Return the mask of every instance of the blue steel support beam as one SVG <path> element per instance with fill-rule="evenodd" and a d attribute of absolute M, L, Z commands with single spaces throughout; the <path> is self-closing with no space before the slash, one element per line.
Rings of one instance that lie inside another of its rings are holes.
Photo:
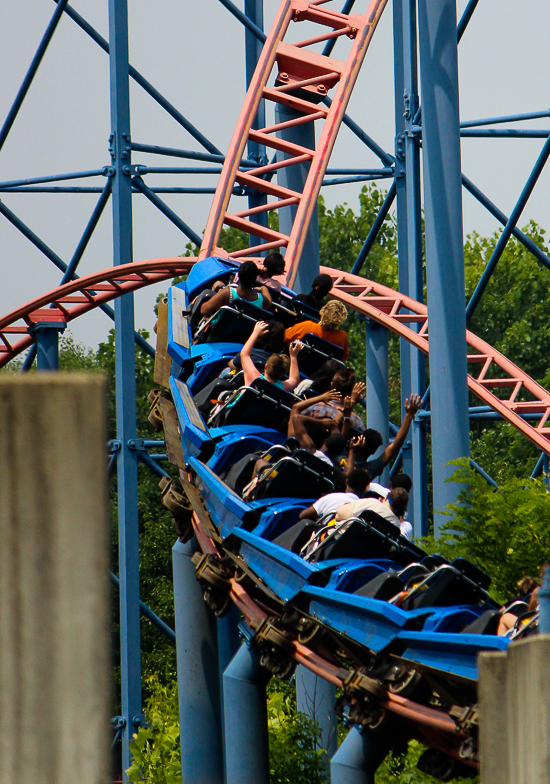
<path fill-rule="evenodd" d="M 246 82 L 247 90 L 253 76 L 263 45 L 261 41 L 253 34 L 249 28 L 245 26 L 245 50 Z M 244 7 L 245 17 L 260 29 L 263 29 L 263 0 L 245 0 Z M 248 159 L 256 161 L 259 167 L 268 163 L 265 147 L 249 139 L 247 146 Z M 252 125 L 252 130 L 258 130 L 265 127 L 265 103 L 262 99 L 259 105 L 257 113 Z M 249 193 L 248 202 L 249 209 L 261 206 L 267 203 L 267 194 L 257 193 Z M 268 223 L 268 212 L 262 212 L 250 217 L 251 222 L 267 227 Z M 262 244 L 263 240 L 257 240 L 250 237 L 250 245 Z"/>
<path fill-rule="evenodd" d="M 459 43 L 468 25 L 479 2 L 479 0 L 469 0 L 467 5 L 457 26 L 457 42 Z"/>
<path fill-rule="evenodd" d="M 387 193 L 385 199 L 364 243 L 352 268 L 351 274 L 360 275 L 364 263 L 373 246 L 392 205 L 396 196 L 396 183 L 394 181 Z"/>
<path fill-rule="evenodd" d="M 469 456 L 469 430 L 464 298 L 465 290 L 462 217 L 456 12 L 456 0 L 419 0 L 418 11 L 421 84 L 423 99 L 423 165 L 425 196 L 426 261 L 427 275 L 432 423 L 432 453 L 434 497 L 434 530 L 436 538 L 446 518 L 440 513 L 458 497 L 459 485 L 445 481 L 453 472 L 453 467 L 447 465 L 450 460 Z"/>
<path fill-rule="evenodd" d="M 233 658 L 239 649 L 241 644 L 239 629 L 240 617 L 240 612 L 236 605 L 232 605 L 231 609 L 223 618 L 219 618 L 217 622 L 217 637 L 219 672 L 219 684 L 221 699 L 221 720 L 224 762 L 225 767 L 225 753 L 226 755 L 224 712 L 224 683 L 223 679 L 224 673 Z"/>
<path fill-rule="evenodd" d="M 169 114 L 183 127 L 206 149 L 211 153 L 222 154 L 215 145 L 214 145 L 202 134 L 147 80 L 131 65 L 129 67 L 129 75 Z M 64 12 L 108 54 L 110 51 L 108 42 L 79 14 L 70 6 L 67 5 Z M 54 0 L 58 4 L 61 0 Z"/>
<path fill-rule="evenodd" d="M 130 766 L 129 744 L 141 721 L 142 708 L 141 694 L 138 499 L 137 451 L 130 449 L 129 442 L 136 439 L 136 404 L 133 294 L 126 294 L 115 301 L 115 349 L 117 437 L 121 444 L 117 461 L 120 603 L 121 688 L 122 714 L 126 720 L 122 740 L 123 772 Z M 132 235 L 132 183 L 124 169 L 131 164 L 128 41 L 128 15 L 127 0 L 109 0 L 111 123 L 110 152 L 114 172 L 112 180 L 113 226 L 113 261 L 115 266 L 133 262 Z"/>
<path fill-rule="evenodd" d="M 1 193 L 74 193 L 101 194 L 104 190 L 100 187 L 53 187 L 49 186 L 37 187 L 32 186 L 27 188 L 20 188 L 6 189 Z M 154 187 L 149 189 L 152 194 L 215 194 L 216 188 L 188 187 Z M 233 195 L 238 196 L 245 196 L 244 192 L 239 188 L 233 188 Z M 142 193 L 137 188 L 133 188 L 133 193 Z"/>
<path fill-rule="evenodd" d="M 140 600 L 140 605 L 141 613 L 150 620 L 153 625 L 173 643 L 176 644 L 176 636 L 174 631 L 151 610 L 147 604 Z M 111 572 L 110 571 L 110 576 L 112 584 L 119 588 L 120 586 L 120 581 L 118 577 Z"/>
<path fill-rule="evenodd" d="M 542 634 L 550 634 L 550 568 L 548 565 L 543 568 L 542 583 L 539 594 L 540 610 L 539 633 Z"/>
<path fill-rule="evenodd" d="M 542 129 L 524 130 L 506 129 L 464 128 L 460 133 L 460 137 L 471 138 L 546 138 L 550 136 L 550 130 Z"/>
<path fill-rule="evenodd" d="M 550 110 L 547 109 L 543 111 L 495 117 L 481 119 L 466 121 L 461 121 L 460 125 L 461 129 L 465 128 L 504 123 L 526 121 L 543 118 L 550 117 Z"/>
<path fill-rule="evenodd" d="M 37 371 L 55 371 L 59 370 L 59 334 L 65 330 L 66 326 L 65 322 L 50 322 L 41 322 L 34 325 L 28 331 L 36 336 L 36 349 Z"/>
<path fill-rule="evenodd" d="M 367 426 L 379 431 L 382 436 L 383 444 L 379 451 L 383 451 L 389 443 L 389 375 L 388 354 L 388 329 L 367 318 L 365 322 L 366 352 L 366 404 Z M 381 476 L 381 483 L 387 486 L 389 479 L 389 466 L 387 466 Z"/>
<path fill-rule="evenodd" d="M 316 209 L 313 214 L 304 245 L 295 283 L 295 288 L 298 293 L 309 292 L 313 280 L 319 273 L 320 258 L 318 212 Z M 309 169 L 309 163 L 301 163 L 282 168 L 277 171 L 277 181 L 279 185 L 302 193 Z M 315 131 L 314 122 L 308 122 L 278 131 L 277 135 L 288 141 L 306 148 L 315 149 Z M 296 212 L 296 206 L 292 205 L 279 210 L 279 229 L 282 234 L 290 235 L 294 216 Z M 280 104 L 276 104 L 275 111 L 275 123 L 281 123 L 286 122 L 302 115 L 294 110 Z M 290 157 L 288 153 L 277 152 L 277 160 L 282 160 Z"/>
<path fill-rule="evenodd" d="M 95 207 L 72 257 L 62 277 L 61 284 L 62 285 L 72 280 L 91 237 L 97 225 L 111 194 L 111 183 L 109 178 L 106 184 Z"/>
<path fill-rule="evenodd" d="M 423 302 L 423 266 L 420 149 L 411 133 L 412 124 L 419 107 L 416 0 L 394 0 L 394 59 L 396 138 L 396 177 L 398 248 L 399 291 L 419 302 Z M 428 531 L 426 434 L 424 429 L 414 423 L 402 451 L 402 470 L 413 479 L 409 508 L 415 528 L 415 536 L 427 535 Z M 404 410 L 405 400 L 413 393 L 423 394 L 425 390 L 425 356 L 407 341 L 402 339 L 400 345 L 401 405 Z M 420 325 L 410 324 L 413 330 L 418 331 Z"/>
<path fill-rule="evenodd" d="M 215 154 L 211 153 L 203 153 L 175 148 L 170 148 L 162 146 L 131 142 L 131 150 L 158 155 L 164 155 L 174 157 L 178 157 L 191 160 L 196 160 L 215 163 L 224 163 L 226 157 L 220 153 Z M 257 164 L 247 159 L 242 159 L 240 168 L 246 169 L 246 167 L 255 168 Z"/>
<path fill-rule="evenodd" d="M 477 188 L 469 178 L 462 174 L 462 182 L 465 189 L 472 195 L 504 226 L 508 224 L 509 218 L 491 202 L 485 194 Z M 534 255 L 537 260 L 550 269 L 550 257 L 546 254 L 525 234 L 516 227 L 511 232 L 524 246 L 528 250 Z"/>
<path fill-rule="evenodd" d="M 1 150 L 14 123 L 20 108 L 26 96 L 50 42 L 54 34 L 61 17 L 67 4 L 68 0 L 58 0 L 58 5 L 54 12 L 22 83 L 12 106 L 0 131 L 0 150 Z"/>
<path fill-rule="evenodd" d="M 195 576 L 195 567 L 192 561 L 193 554 L 198 551 L 197 542 L 195 538 L 185 544 L 177 541 L 172 550 L 178 683 L 182 779 L 185 784 L 224 784 L 222 737 L 220 713 L 220 698 L 216 628 L 216 619 L 204 602 L 202 589 Z"/>
<path fill-rule="evenodd" d="M 321 186 L 325 187 L 328 186 L 345 184 L 359 182 L 366 182 L 393 177 L 393 173 L 391 174 L 360 175 L 351 177 L 345 177 L 333 179 L 324 179 Z"/>
<path fill-rule="evenodd" d="M 38 177 L 7 181 L 0 182 L 0 189 L 3 190 L 9 188 L 46 183 L 63 181 L 77 179 L 82 179 L 99 176 L 107 176 L 107 166 L 101 169 L 91 170 L 53 175 L 49 175 Z"/>
<path fill-rule="evenodd" d="M 505 249 L 508 242 L 543 170 L 550 154 L 550 137 L 545 144 L 514 208 L 476 287 L 466 309 L 466 316 L 467 322 L 472 317 L 479 302 Z"/>
<path fill-rule="evenodd" d="M 269 778 L 268 739 L 266 689 L 268 678 L 267 671 L 260 666 L 260 652 L 244 642 L 224 673 L 224 731 L 226 784 L 268 784 Z M 200 779 L 188 779 L 191 782 Z"/>
<path fill-rule="evenodd" d="M 354 726 L 350 731 L 331 761 L 331 784 L 375 784 L 375 775 L 378 768 L 381 764 L 389 751 L 388 745 L 384 738 L 367 730 L 363 731 Z"/>
<path fill-rule="evenodd" d="M 332 38 L 326 42 L 322 52 L 323 56 L 330 57 L 331 54 L 337 42 L 338 38 Z M 346 15 L 350 14 L 353 7 L 355 3 L 355 0 L 347 0 L 342 8 L 341 13 Z"/>
<path fill-rule="evenodd" d="M 343 123 L 383 162 L 385 166 L 392 166 L 395 160 L 393 156 L 386 152 L 354 121 L 346 114 L 343 115 Z M 330 106 L 332 102 L 329 97 L 325 97 L 323 100 L 324 105 Z"/>
<path fill-rule="evenodd" d="M 531 475 L 531 479 L 535 479 L 539 477 L 543 471 L 544 465 L 545 453 L 541 453 L 539 458 Z"/>
<path fill-rule="evenodd" d="M 184 233 L 186 237 L 192 241 L 196 246 L 200 247 L 201 243 L 201 238 L 167 205 L 148 187 L 140 177 L 133 177 L 132 182 L 137 189 L 153 204 L 175 225 Z"/>

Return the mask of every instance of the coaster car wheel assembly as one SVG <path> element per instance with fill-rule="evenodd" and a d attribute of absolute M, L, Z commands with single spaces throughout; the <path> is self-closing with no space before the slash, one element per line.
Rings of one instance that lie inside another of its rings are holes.
<path fill-rule="evenodd" d="M 171 512 L 173 519 L 175 528 L 179 538 L 184 543 L 190 540 L 193 534 L 193 528 L 192 521 L 193 509 L 180 480 L 181 479 L 163 477 L 159 483 L 159 486 L 162 492 L 161 499 L 164 506 Z"/>

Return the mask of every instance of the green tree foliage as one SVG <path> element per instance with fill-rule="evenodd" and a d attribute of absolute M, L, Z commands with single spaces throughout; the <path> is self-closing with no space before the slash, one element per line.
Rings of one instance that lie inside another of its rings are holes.
<path fill-rule="evenodd" d="M 272 679 L 268 687 L 267 713 L 268 717 L 270 782 L 274 784 L 324 784 L 327 780 L 327 753 L 318 748 L 319 728 L 316 722 L 296 710 L 293 685 Z M 164 683 L 156 674 L 146 678 L 149 695 L 145 708 L 147 726 L 139 729 L 130 748 L 133 756 L 132 765 L 127 771 L 130 781 L 157 784 L 174 784 L 181 782 L 181 765 L 177 684 L 175 680 Z"/>
<path fill-rule="evenodd" d="M 496 599 L 503 603 L 517 593 L 516 586 L 518 579 L 526 575 L 539 578 L 542 565 L 550 561 L 550 495 L 542 480 L 521 479 L 514 477 L 503 482 L 498 491 L 489 486 L 465 461 L 455 461 L 458 467 L 451 480 L 462 483 L 457 503 L 448 507 L 449 521 L 443 528 L 443 534 L 437 541 L 428 537 L 423 543 L 429 551 L 441 553 L 450 559 L 461 556 L 471 559 L 492 577 L 491 591 Z"/>
<path fill-rule="evenodd" d="M 323 784 L 328 781 L 327 777 L 329 762 L 326 752 L 319 748 L 320 740 L 320 729 L 318 723 L 297 710 L 294 683 L 281 681 L 273 677 L 268 686 L 268 719 L 270 784 Z"/>
<path fill-rule="evenodd" d="M 181 764 L 177 682 L 173 680 L 167 684 L 162 683 L 155 674 L 146 678 L 149 695 L 145 708 L 147 726 L 139 728 L 130 747 L 133 762 L 126 772 L 130 782 L 150 782 L 150 784 L 181 784 Z"/>

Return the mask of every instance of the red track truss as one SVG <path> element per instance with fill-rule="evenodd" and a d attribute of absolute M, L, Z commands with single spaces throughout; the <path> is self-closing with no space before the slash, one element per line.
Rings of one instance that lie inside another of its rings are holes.
<path fill-rule="evenodd" d="M 101 271 L 68 283 L 35 299 L 0 319 L 0 368 L 32 344 L 33 337 L 28 330 L 41 322 L 68 322 L 122 295 L 188 272 L 197 259 L 176 257 L 138 262 Z M 468 387 L 474 394 L 532 441 L 543 451 L 550 455 L 550 426 L 546 426 L 550 415 L 550 393 L 495 349 L 467 330 L 468 366 L 479 368 L 476 376 L 473 371 L 468 374 Z M 323 272 L 331 275 L 334 281 L 332 295 L 357 311 L 383 325 L 428 354 L 429 346 L 427 307 L 385 286 L 354 275 L 329 268 L 322 268 Z M 540 414 L 540 419 L 535 427 L 524 420 L 521 414 Z M 507 396 L 497 397 L 496 390 L 509 391 Z M 418 331 L 411 329 L 410 324 L 418 324 Z"/>
<path fill-rule="evenodd" d="M 67 323 L 97 307 L 123 295 L 187 272 L 196 259 L 176 257 L 144 261 L 110 268 L 70 282 L 38 297 L 0 319 L 0 368 L 31 345 L 34 339 L 29 331 L 37 323 L 52 322 Z"/>
<path fill-rule="evenodd" d="M 199 256 L 200 260 L 221 251 L 217 245 L 224 224 L 240 229 L 266 242 L 229 254 L 231 258 L 240 258 L 274 248 L 286 248 L 287 279 L 290 286 L 294 283 L 306 235 L 341 122 L 369 45 L 387 0 L 372 0 L 365 15 L 346 15 L 334 10 L 320 8 L 327 0 L 283 0 L 261 53 L 230 143 L 208 220 Z M 277 137 L 277 130 L 320 119 L 324 122 L 315 151 Z M 262 99 L 294 108 L 301 115 L 295 119 L 256 130 L 251 129 Z M 235 183 L 272 196 L 275 200 L 264 205 L 233 214 L 226 212 Z M 247 171 L 239 170 L 248 140 L 284 153 L 285 159 Z M 257 214 L 291 205 L 296 205 L 290 236 L 255 223 L 249 219 Z M 309 162 L 309 170 L 302 193 L 272 183 L 270 176 L 280 168 Z M 311 51 L 308 46 L 345 35 L 352 40 L 352 46 L 345 62 Z M 291 21 L 299 22 L 306 21 L 320 26 L 319 34 L 293 44 L 283 42 Z M 322 106 L 320 102 L 334 86 L 335 90 L 330 107 Z M 276 63 L 278 68 L 275 87 L 266 86 Z"/>
<path fill-rule="evenodd" d="M 468 375 L 468 387 L 474 394 L 532 441 L 543 451 L 550 455 L 550 427 L 546 426 L 550 413 L 550 393 L 490 345 L 467 329 L 466 336 L 468 351 L 467 359 L 469 367 L 479 368 L 476 375 L 473 370 Z M 428 355 L 429 349 L 427 307 L 387 287 L 348 273 L 338 272 L 330 268 L 322 268 L 323 272 L 332 275 L 334 285 L 331 294 L 354 309 L 378 322 L 408 341 Z M 521 414 L 537 414 L 541 416 L 536 427 L 522 419 Z M 506 391 L 503 397 L 498 397 L 495 390 Z M 412 329 L 409 324 L 418 324 L 418 332 Z"/>

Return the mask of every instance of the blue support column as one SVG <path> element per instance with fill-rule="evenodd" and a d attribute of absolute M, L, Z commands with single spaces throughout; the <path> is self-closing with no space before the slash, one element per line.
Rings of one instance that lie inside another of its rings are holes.
<path fill-rule="evenodd" d="M 36 334 L 36 349 L 37 371 L 57 371 L 59 368 L 59 334 L 65 330 L 66 326 L 65 322 L 54 321 L 50 322 L 39 322 L 29 329 L 29 334 Z"/>
<path fill-rule="evenodd" d="M 541 634 L 550 634 L 550 567 L 546 566 L 543 570 L 542 579 L 542 584 L 539 593 L 539 607 L 540 611 L 539 632 Z"/>
<path fill-rule="evenodd" d="M 542 464 L 543 478 L 544 482 L 550 491 L 550 460 L 548 454 L 543 454 L 543 466 Z"/>
<path fill-rule="evenodd" d="M 312 218 L 304 246 L 295 284 L 295 290 L 299 293 L 310 291 L 312 281 L 319 273 L 320 256 L 318 215 L 316 210 Z M 309 170 L 309 163 L 302 163 L 278 170 L 277 181 L 279 185 L 299 192 L 303 191 L 304 184 Z M 315 149 L 315 133 L 314 122 L 308 122 L 279 131 L 277 135 L 286 140 L 307 148 Z M 290 235 L 293 219 L 296 209 L 295 205 L 279 209 L 279 230 L 284 234 Z M 276 123 L 286 122 L 304 115 L 277 103 L 275 110 L 275 119 Z M 286 153 L 277 152 L 277 161 L 289 157 Z"/>
<path fill-rule="evenodd" d="M 243 643 L 224 674 L 224 731 L 226 774 L 225 784 L 269 784 L 269 769 L 266 686 L 269 677 L 267 671 L 259 665 L 260 655 L 258 650 Z"/>
<path fill-rule="evenodd" d="M 224 735 L 223 706 L 224 702 L 223 697 L 223 676 L 226 669 L 233 658 L 239 649 L 241 642 L 238 626 L 240 621 L 240 613 L 237 607 L 233 605 L 229 613 L 222 618 L 218 618 L 217 625 L 218 663 L 219 671 L 220 701 L 222 736 L 223 741 Z M 223 743 L 224 753 L 225 755 L 225 743 Z"/>
<path fill-rule="evenodd" d="M 384 739 L 380 735 L 367 731 L 360 731 L 357 727 L 353 727 L 333 758 L 331 764 L 331 784 L 375 784 L 375 773 L 387 754 L 389 749 Z"/>
<path fill-rule="evenodd" d="M 366 401 L 367 427 L 377 430 L 381 433 L 383 443 L 376 456 L 386 448 L 389 442 L 389 381 L 388 358 L 388 329 L 369 319 L 365 319 L 366 347 Z M 389 466 L 387 466 L 378 481 L 386 487 L 389 482 Z"/>
<path fill-rule="evenodd" d="M 115 354 L 117 437 L 122 446 L 117 455 L 117 482 L 118 492 L 121 670 L 122 712 L 126 722 L 123 734 L 123 765 L 124 771 L 130 764 L 129 742 L 141 721 L 141 675 L 140 642 L 138 506 L 137 450 L 131 450 L 128 443 L 136 438 L 136 404 L 133 294 L 128 294 L 115 300 Z M 131 164 L 128 45 L 128 23 L 127 0 L 109 0 L 111 123 L 110 151 L 113 171 L 112 185 L 113 219 L 113 263 L 118 265 L 132 262 L 132 189 L 130 176 L 124 171 Z"/>
<path fill-rule="evenodd" d="M 419 302 L 423 302 L 423 277 L 420 154 L 419 147 L 412 133 L 412 125 L 419 106 L 417 63 L 417 33 L 416 0 L 394 0 L 394 56 L 396 136 L 396 176 L 399 282 L 399 290 Z M 413 484 L 409 506 L 409 511 L 413 521 L 415 537 L 428 534 L 426 438 L 425 430 L 415 424 L 411 429 L 404 448 L 402 470 L 412 478 Z M 423 395 L 425 388 L 425 360 L 423 355 L 407 341 L 401 340 L 401 396 L 402 408 L 407 397 L 412 393 Z M 411 328 L 418 331 L 418 324 L 409 324 Z"/>
<path fill-rule="evenodd" d="M 246 78 L 247 90 L 254 73 L 260 53 L 264 45 L 250 29 L 245 27 L 245 48 Z M 244 7 L 245 16 L 259 29 L 263 31 L 263 0 L 245 0 Z M 249 139 L 247 147 L 247 159 L 254 161 L 259 165 L 265 165 L 268 161 L 266 154 L 265 147 Z M 265 102 L 261 100 L 256 117 L 251 127 L 255 130 L 265 127 Z M 254 208 L 267 203 L 267 195 L 259 193 L 249 195 L 248 200 L 249 208 Z M 268 212 L 263 212 L 251 217 L 251 221 L 263 226 L 268 226 Z M 264 242 L 259 238 L 250 237 L 250 243 L 255 245 Z"/>
<path fill-rule="evenodd" d="M 446 518 L 438 513 L 457 498 L 459 485 L 445 482 L 455 469 L 447 464 L 450 460 L 469 456 L 469 427 L 464 303 L 465 299 L 459 122 L 459 105 L 456 18 L 456 0 L 419 0 L 419 35 L 421 82 L 423 101 L 423 162 L 425 202 L 426 260 L 427 272 L 432 423 L 432 447 L 434 502 L 434 530 L 436 537 Z"/>
<path fill-rule="evenodd" d="M 325 749 L 330 757 L 335 753 L 337 746 L 337 722 L 335 712 L 336 687 L 313 673 L 305 667 L 301 665 L 296 668 L 296 693 L 298 710 L 304 713 L 318 722 L 321 731 L 320 742 L 320 748 Z"/>
<path fill-rule="evenodd" d="M 177 658 L 182 778 L 184 784 L 199 782 L 203 784 L 224 784 L 221 716 L 216 619 L 204 602 L 202 589 L 196 579 L 192 557 L 197 548 L 196 539 L 186 543 L 176 542 L 172 550 Z"/>

